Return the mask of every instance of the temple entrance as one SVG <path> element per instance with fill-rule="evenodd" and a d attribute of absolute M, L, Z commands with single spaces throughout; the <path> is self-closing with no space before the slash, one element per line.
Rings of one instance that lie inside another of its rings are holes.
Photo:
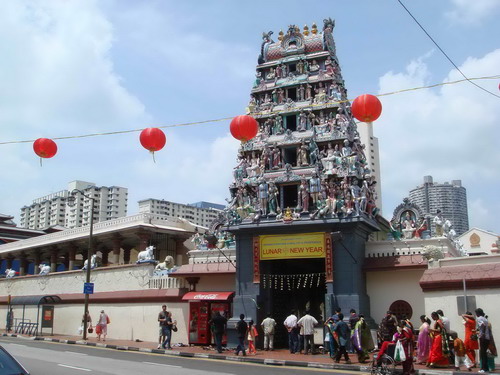
<path fill-rule="evenodd" d="M 325 258 L 312 259 L 285 259 L 269 261 L 261 261 L 261 273 L 262 277 L 261 288 L 261 296 L 263 296 L 264 306 L 261 312 L 263 319 L 268 312 L 277 321 L 275 336 L 275 348 L 288 348 L 288 333 L 282 324 L 293 308 L 299 318 L 305 314 L 306 308 L 321 324 L 324 320 L 324 304 L 326 289 L 324 273 L 325 269 Z"/>

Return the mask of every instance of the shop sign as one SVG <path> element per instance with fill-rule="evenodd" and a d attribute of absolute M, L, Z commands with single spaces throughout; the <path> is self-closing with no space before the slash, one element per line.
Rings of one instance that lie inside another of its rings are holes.
<path fill-rule="evenodd" d="M 315 233 L 310 233 L 283 235 L 265 235 L 259 236 L 260 246 L 260 260 L 266 260 L 289 259 L 312 258 L 324 258 L 326 254 L 325 237 L 325 233 L 321 232 L 317 232 Z"/>

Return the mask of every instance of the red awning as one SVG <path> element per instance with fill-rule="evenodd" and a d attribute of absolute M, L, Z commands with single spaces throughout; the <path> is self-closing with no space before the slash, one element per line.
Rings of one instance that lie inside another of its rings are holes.
<path fill-rule="evenodd" d="M 234 292 L 187 292 L 182 298 L 182 300 L 210 300 L 225 301 L 231 299 L 234 294 Z"/>

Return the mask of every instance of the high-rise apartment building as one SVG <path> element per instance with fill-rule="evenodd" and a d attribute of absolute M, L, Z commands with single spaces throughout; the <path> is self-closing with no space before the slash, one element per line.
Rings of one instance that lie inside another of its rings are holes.
<path fill-rule="evenodd" d="M 469 228 L 467 202 L 466 190 L 462 185 L 460 180 L 454 180 L 450 183 L 446 182 L 441 184 L 433 182 L 432 176 L 424 176 L 424 184 L 419 186 L 414 189 L 410 190 L 409 197 L 410 201 L 416 204 L 428 215 L 432 217 L 436 215 L 437 209 L 441 210 L 444 219 L 450 220 L 454 228 L 458 235 L 465 233 Z"/>
<path fill-rule="evenodd" d="M 68 205 L 68 198 L 72 191 L 76 189 L 81 190 L 86 195 L 94 198 L 94 222 L 110 220 L 125 216 L 127 212 L 128 188 L 114 186 L 108 187 L 97 187 L 94 183 L 81 181 L 73 181 L 68 184 L 68 189 L 44 196 L 33 200 L 32 204 L 21 208 L 20 226 L 25 228 L 36 229 L 43 229 L 48 227 L 57 225 L 72 228 L 84 226 L 90 224 L 90 199 L 85 197 L 80 192 L 75 192 L 75 197 L 74 204 Z"/>
<path fill-rule="evenodd" d="M 206 202 L 198 202 L 191 204 L 184 204 L 172 202 L 164 200 L 154 199 L 148 199 L 139 201 L 139 213 L 144 213 L 159 214 L 158 219 L 163 218 L 160 216 L 179 217 L 185 219 L 197 225 L 205 227 L 209 227 L 213 220 L 217 218 L 220 212 L 224 209 L 223 205 Z"/>

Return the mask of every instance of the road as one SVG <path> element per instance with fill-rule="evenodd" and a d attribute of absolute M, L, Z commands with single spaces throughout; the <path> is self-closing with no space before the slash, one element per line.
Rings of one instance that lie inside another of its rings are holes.
<path fill-rule="evenodd" d="M 1 337 L 0 344 L 8 351 L 34 375 L 59 375 L 110 374 L 125 375 L 148 374 L 191 375 L 252 375 L 260 372 L 271 375 L 282 375 L 333 374 L 363 374 L 358 372 L 314 369 L 264 365 L 208 359 L 188 358 L 149 353 L 122 351 L 110 349 L 27 340 L 17 338 Z"/>

